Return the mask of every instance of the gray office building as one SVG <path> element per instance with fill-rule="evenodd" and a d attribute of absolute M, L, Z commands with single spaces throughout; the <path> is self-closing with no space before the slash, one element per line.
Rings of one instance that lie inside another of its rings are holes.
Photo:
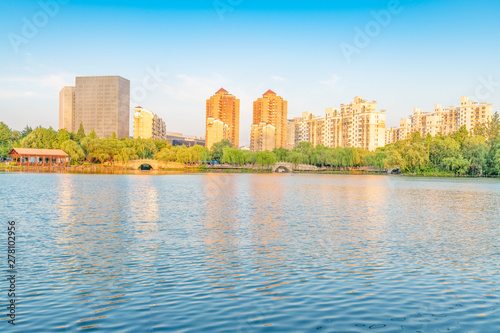
<path fill-rule="evenodd" d="M 76 77 L 76 82 L 75 87 L 64 87 L 60 93 L 59 127 L 64 128 L 71 132 L 76 133 L 80 125 L 82 124 L 87 135 L 94 129 L 98 137 L 111 137 L 114 132 L 118 138 L 129 137 L 130 109 L 130 81 L 119 76 L 92 76 L 90 77 Z"/>

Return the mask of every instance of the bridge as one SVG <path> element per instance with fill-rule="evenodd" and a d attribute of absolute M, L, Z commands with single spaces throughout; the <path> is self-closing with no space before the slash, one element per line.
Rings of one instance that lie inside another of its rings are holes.
<path fill-rule="evenodd" d="M 278 162 L 272 167 L 273 172 L 284 172 L 289 173 L 287 172 L 302 171 L 317 171 L 318 169 L 316 166 L 304 164 L 295 164 L 287 162 Z"/>
<path fill-rule="evenodd" d="M 141 166 L 146 165 L 150 165 L 153 170 L 168 169 L 174 169 L 185 168 L 185 165 L 183 163 L 158 161 L 153 159 L 139 159 L 135 160 L 131 160 L 129 161 L 127 166 L 130 168 L 135 169 L 139 169 Z"/>

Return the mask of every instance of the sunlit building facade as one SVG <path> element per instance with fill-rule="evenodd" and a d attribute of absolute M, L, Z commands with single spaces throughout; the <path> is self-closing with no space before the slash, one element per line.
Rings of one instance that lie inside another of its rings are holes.
<path fill-rule="evenodd" d="M 75 127 L 74 119 L 75 105 L 75 87 L 69 86 L 62 88 L 59 95 L 59 129 L 65 129 L 69 132 L 77 133 L 79 124 Z"/>
<path fill-rule="evenodd" d="M 288 149 L 293 149 L 295 146 L 296 145 L 295 141 L 295 137 L 296 121 L 295 123 L 294 119 L 288 119 L 287 122 L 287 141 L 285 145 L 285 148 Z"/>
<path fill-rule="evenodd" d="M 209 125 L 209 118 L 222 122 L 228 126 L 229 130 L 228 135 L 225 136 L 225 139 L 229 140 L 235 147 L 239 147 L 239 128 L 240 106 L 240 100 L 222 88 L 218 91 L 206 101 L 206 136 L 208 139 L 209 133 L 209 126 L 214 127 L 212 123 Z M 213 144 L 220 141 L 211 141 L 214 137 L 212 132 L 212 139 L 206 141 L 207 148 L 210 149 Z"/>
<path fill-rule="evenodd" d="M 76 77 L 75 87 L 65 87 L 60 91 L 59 124 L 60 128 L 65 128 L 71 132 L 76 132 L 82 123 L 86 134 L 94 130 L 99 138 L 110 137 L 114 134 L 119 138 L 128 137 L 129 133 L 130 111 L 130 81 L 119 76 L 91 76 L 89 77 Z"/>
<path fill-rule="evenodd" d="M 287 143 L 287 102 L 281 97 L 269 89 L 262 97 L 257 99 L 253 104 L 253 122 L 251 130 L 252 132 L 260 128 L 263 128 L 262 124 L 270 125 L 274 128 L 275 134 L 275 148 L 285 147 Z M 254 151 L 259 151 L 258 149 L 262 146 L 255 142 L 252 142 L 258 136 L 251 133 L 251 148 Z"/>
<path fill-rule="evenodd" d="M 251 127 L 251 142 L 250 151 L 272 151 L 276 146 L 276 130 L 274 126 L 264 122 L 257 124 L 253 124 Z"/>
<path fill-rule="evenodd" d="M 443 135 L 448 135 L 458 131 L 463 125 L 470 133 L 476 125 L 487 123 L 492 118 L 493 112 L 493 104 L 481 103 L 472 101 L 467 97 L 461 97 L 459 106 L 452 106 L 448 108 L 444 108 L 440 105 L 435 105 L 434 113 L 424 112 L 417 108 L 413 110 L 413 114 L 406 119 L 402 119 L 400 123 L 400 130 L 399 141 L 408 137 L 413 133 L 418 132 L 423 136 L 429 135 L 434 136 L 440 133 Z"/>
<path fill-rule="evenodd" d="M 166 140 L 166 124 L 159 116 L 154 113 L 139 106 L 134 109 L 134 138 L 148 139 L 159 140 Z"/>
<path fill-rule="evenodd" d="M 386 128 L 385 133 L 386 133 L 385 138 L 385 143 L 386 145 L 394 143 L 398 141 L 399 133 L 399 129 L 396 127 L 392 127 L 390 128 Z"/>
<path fill-rule="evenodd" d="M 372 151 L 379 147 L 384 147 L 386 135 L 385 126 L 386 114 L 384 110 L 377 111 L 377 102 L 368 102 L 357 96 L 353 103 L 346 105 L 342 104 L 340 108 L 327 108 L 325 112 L 325 117 L 314 117 L 313 113 L 309 112 L 304 112 L 301 117 L 294 118 L 292 121 L 295 125 L 289 127 L 295 129 L 294 144 L 301 142 L 311 142 L 314 146 L 321 145 L 333 148 L 338 147 L 354 147 L 366 149 Z"/>
<path fill-rule="evenodd" d="M 208 150 L 216 143 L 220 142 L 224 140 L 229 140 L 231 135 L 230 126 L 223 122 L 212 117 L 208 117 L 206 125 L 206 132 L 205 145 Z"/>

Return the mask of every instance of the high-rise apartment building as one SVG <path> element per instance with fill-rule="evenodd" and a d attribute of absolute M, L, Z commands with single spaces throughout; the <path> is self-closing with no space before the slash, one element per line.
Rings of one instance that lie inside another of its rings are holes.
<path fill-rule="evenodd" d="M 214 141 L 208 140 L 209 133 L 209 118 L 222 122 L 229 126 L 229 132 L 227 138 L 235 147 L 239 147 L 239 128 L 240 100 L 228 93 L 223 87 L 206 101 L 206 135 L 207 139 L 206 146 L 209 150 L 213 144 L 220 141 Z"/>
<path fill-rule="evenodd" d="M 287 149 L 293 149 L 295 146 L 296 145 L 295 141 L 295 137 L 296 123 L 293 119 L 288 119 L 287 122 L 287 141 L 285 147 Z"/>
<path fill-rule="evenodd" d="M 262 122 L 258 124 L 253 124 L 251 127 L 251 142 L 250 151 L 269 151 L 273 150 L 276 146 L 276 130 L 274 126 L 270 124 L 264 123 L 266 122 Z"/>
<path fill-rule="evenodd" d="M 342 135 L 344 147 L 355 147 L 373 151 L 377 148 L 385 146 L 385 123 L 386 117 L 385 110 L 377 111 L 377 101 L 368 102 L 360 97 L 355 97 L 354 102 L 346 105 L 341 104 L 340 111 L 343 124 L 343 131 Z"/>
<path fill-rule="evenodd" d="M 396 127 L 392 127 L 390 128 L 386 128 L 385 133 L 386 133 L 385 138 L 385 143 L 386 145 L 394 143 L 397 141 L 398 141 L 399 133 L 399 129 Z"/>
<path fill-rule="evenodd" d="M 74 122 L 75 100 L 75 87 L 68 86 L 61 89 L 59 96 L 59 129 L 65 129 L 69 132 L 77 133 L 78 127 L 74 128 Z"/>
<path fill-rule="evenodd" d="M 322 144 L 324 144 L 323 139 L 323 127 L 325 118 L 317 117 L 316 118 L 312 112 L 303 112 L 301 117 L 295 117 L 290 121 L 295 125 L 289 125 L 290 130 L 295 131 L 292 133 L 287 133 L 287 135 L 292 141 L 294 147 L 301 142 L 311 142 L 315 146 Z"/>
<path fill-rule="evenodd" d="M 76 132 L 82 123 L 86 134 L 94 130 L 98 137 L 111 137 L 114 132 L 118 138 L 129 137 L 130 109 L 130 81 L 119 76 L 92 76 L 90 77 L 76 77 L 75 87 L 64 87 L 60 93 L 60 128 L 65 128 L 71 132 Z M 73 102 L 68 101 L 72 95 Z"/>
<path fill-rule="evenodd" d="M 216 143 L 220 142 L 224 140 L 230 140 L 231 131 L 230 130 L 230 126 L 222 121 L 218 120 L 213 117 L 208 117 L 206 121 L 206 127 L 205 148 L 209 149 Z"/>
<path fill-rule="evenodd" d="M 166 126 L 164 121 L 157 115 L 150 111 L 139 106 L 134 109 L 134 138 L 148 139 L 159 140 L 167 140 L 166 131 Z"/>
<path fill-rule="evenodd" d="M 253 104 L 253 124 L 251 130 L 251 149 L 254 147 L 253 151 L 258 151 L 265 145 L 260 145 L 255 142 L 252 143 L 252 140 L 264 136 L 263 130 L 266 129 L 267 133 L 271 131 L 264 125 L 270 125 L 274 127 L 275 135 L 275 147 L 265 146 L 267 151 L 276 148 L 285 147 L 287 143 L 287 102 L 281 97 L 274 92 L 269 90 L 265 93 L 264 93 L 262 98 L 258 98 Z M 254 131 L 258 131 L 255 134 Z"/>
<path fill-rule="evenodd" d="M 411 135 L 411 119 L 401 119 L 400 122 L 400 126 L 398 132 L 398 140 L 403 140 L 405 139 Z"/>
<path fill-rule="evenodd" d="M 294 118 L 295 140 L 294 144 L 304 141 L 313 143 L 314 146 L 321 145 L 333 148 L 338 147 L 354 147 L 366 149 L 372 151 L 385 145 L 385 111 L 377 111 L 377 102 L 368 102 L 357 96 L 353 103 L 346 105 L 342 104 L 340 108 L 327 108 L 325 112 L 325 117 L 316 117 L 310 112 L 304 112 L 301 117 Z"/>
<path fill-rule="evenodd" d="M 452 106 L 448 108 L 444 108 L 440 105 L 435 105 L 434 113 L 424 112 L 417 108 L 413 109 L 413 114 L 406 119 L 402 119 L 400 123 L 399 136 L 399 141 L 408 137 L 413 133 L 418 132 L 423 136 L 429 135 L 434 136 L 440 133 L 444 135 L 448 135 L 457 131 L 464 125 L 469 132 L 479 124 L 485 123 L 491 119 L 493 114 L 493 105 L 491 104 L 474 102 L 469 100 L 468 97 L 461 97 L 459 106 Z"/>

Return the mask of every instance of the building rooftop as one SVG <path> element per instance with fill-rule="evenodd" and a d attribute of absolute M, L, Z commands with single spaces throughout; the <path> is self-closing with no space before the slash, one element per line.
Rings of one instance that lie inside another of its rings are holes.
<path fill-rule="evenodd" d="M 63 156 L 67 158 L 68 154 L 62 150 L 58 149 L 43 149 L 23 148 L 12 148 L 10 152 L 9 151 L 9 155 L 16 154 L 22 155 L 37 156 L 56 156 L 58 157 Z"/>
<path fill-rule="evenodd" d="M 216 92 L 219 93 L 228 93 L 228 91 L 227 91 L 223 88 L 222 88 L 218 91 Z"/>
<path fill-rule="evenodd" d="M 265 93 L 264 94 L 264 95 L 273 94 L 277 94 L 271 90 L 269 90 Z"/>

